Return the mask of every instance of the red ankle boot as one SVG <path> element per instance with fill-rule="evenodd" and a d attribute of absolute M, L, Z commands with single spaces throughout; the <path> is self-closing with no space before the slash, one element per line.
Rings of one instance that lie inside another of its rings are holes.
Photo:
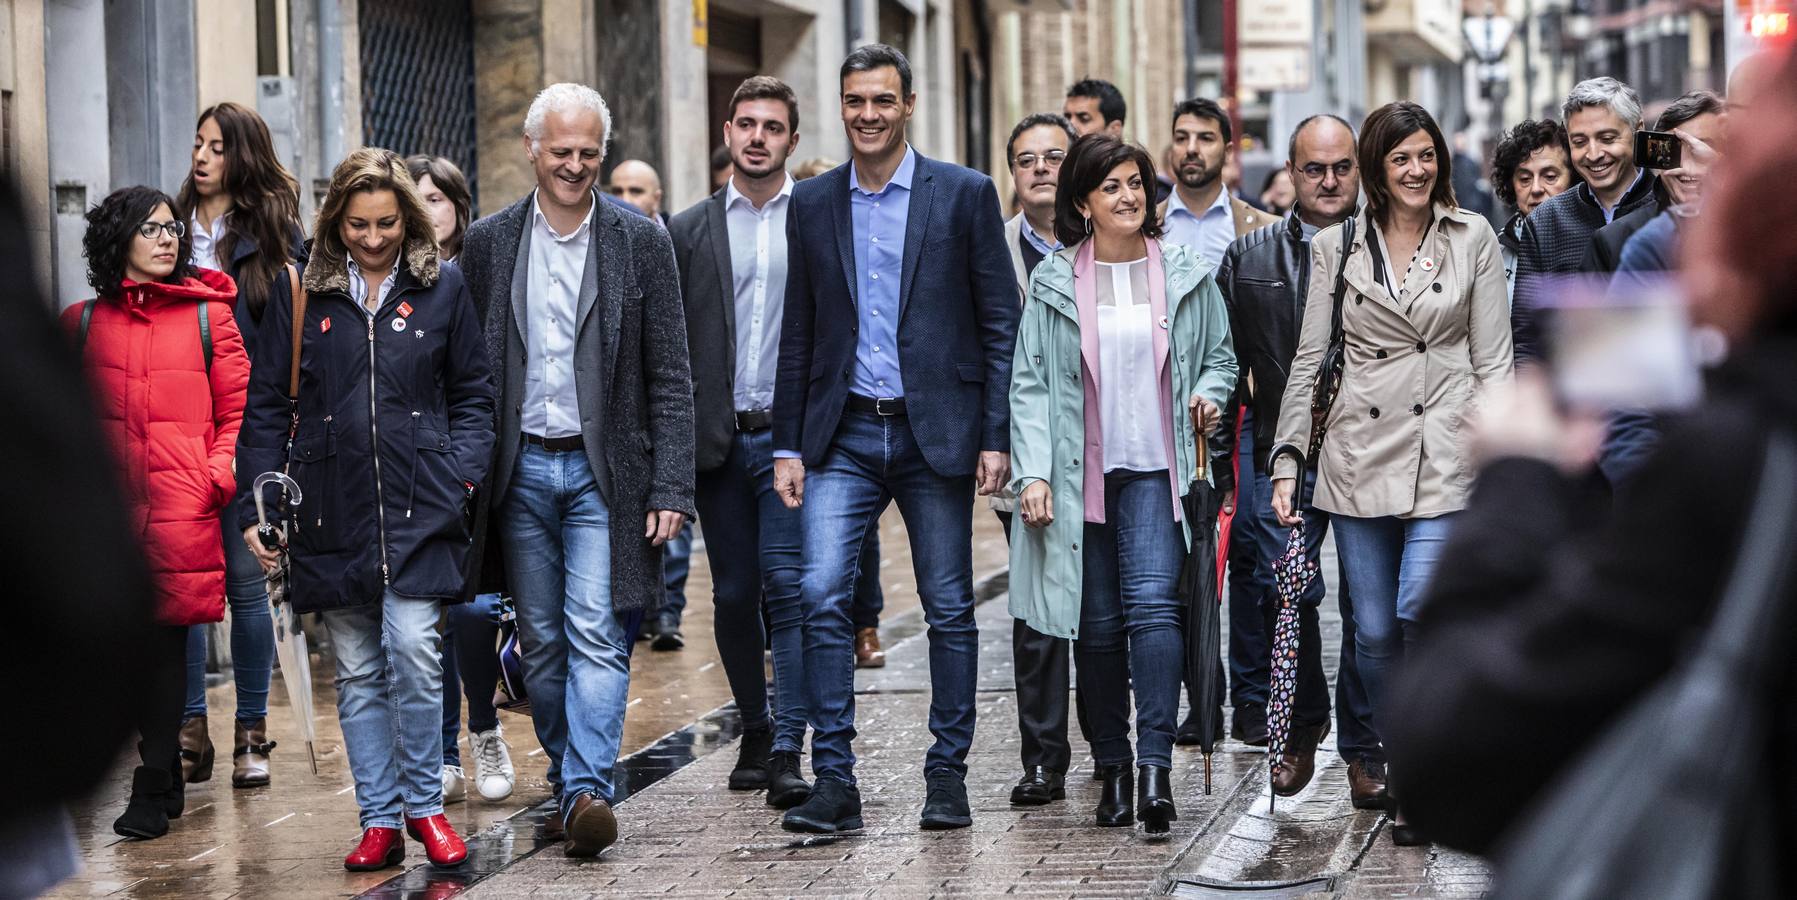
<path fill-rule="evenodd" d="M 358 845 L 344 860 L 344 867 L 350 871 L 372 871 L 400 864 L 404 860 L 405 850 L 403 839 L 398 828 L 370 827 L 365 830 Z"/>
<path fill-rule="evenodd" d="M 432 864 L 441 867 L 454 866 L 466 860 L 468 854 L 465 844 L 442 814 L 421 818 L 406 818 L 406 830 L 410 836 L 424 845 L 427 857 Z"/>

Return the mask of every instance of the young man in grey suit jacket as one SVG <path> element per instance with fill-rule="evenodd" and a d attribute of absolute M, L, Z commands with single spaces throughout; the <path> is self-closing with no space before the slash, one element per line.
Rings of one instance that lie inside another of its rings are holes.
<path fill-rule="evenodd" d="M 628 691 L 630 639 L 621 616 L 654 607 L 662 593 L 661 548 L 694 515 L 692 390 L 673 248 L 664 229 L 645 217 L 623 212 L 594 190 L 610 127 L 610 114 L 600 94 L 583 85 L 550 85 L 533 102 L 524 122 L 524 146 L 538 178 L 533 194 L 468 228 L 460 263 L 483 322 L 501 399 L 490 502 L 518 615 L 536 732 L 549 756 L 549 777 L 562 813 L 544 824 L 544 837 L 563 839 L 571 856 L 594 856 L 617 838 L 610 804 Z"/>

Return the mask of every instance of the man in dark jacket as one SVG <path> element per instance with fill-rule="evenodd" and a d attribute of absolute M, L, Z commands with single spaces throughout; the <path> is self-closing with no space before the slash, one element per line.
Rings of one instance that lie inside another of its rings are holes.
<path fill-rule="evenodd" d="M 1360 191 L 1353 132 L 1348 123 L 1332 115 L 1319 115 L 1302 121 L 1292 134 L 1287 163 L 1298 197 L 1287 219 L 1261 228 L 1236 241 L 1227 249 L 1218 277 L 1245 383 L 1253 386 L 1240 430 L 1237 518 L 1231 543 L 1248 547 L 1239 557 L 1265 568 L 1257 582 L 1272 583 L 1271 563 L 1283 554 L 1290 532 L 1275 522 L 1269 504 L 1268 458 L 1291 363 L 1296 354 L 1300 321 L 1310 285 L 1310 237 L 1353 214 Z M 1284 797 L 1299 792 L 1314 775 L 1317 744 L 1327 734 L 1330 703 L 1323 667 L 1318 609 L 1326 590 L 1318 577 L 1302 599 L 1297 679 L 1292 736 L 1273 773 L 1273 789 Z M 1385 790 L 1384 753 L 1370 727 L 1370 708 L 1358 677 L 1352 612 L 1343 578 L 1338 598 L 1343 624 L 1337 691 L 1338 750 L 1349 763 L 1349 781 L 1355 806 L 1377 807 Z M 1263 597 L 1257 606 L 1232 592 L 1230 611 L 1231 702 L 1244 737 L 1251 717 L 1259 715 L 1258 729 L 1264 734 L 1275 597 Z M 1319 561 L 1329 516 L 1307 508 L 1307 550 L 1313 563 Z"/>
<path fill-rule="evenodd" d="M 460 261 L 482 318 L 501 400 L 490 495 L 520 624 L 536 733 L 549 755 L 549 777 L 563 814 L 544 826 L 545 837 L 567 840 L 568 855 L 595 855 L 617 838 L 610 805 L 628 690 L 630 643 L 620 616 L 653 607 L 662 593 L 661 548 L 694 515 L 692 392 L 682 310 L 671 243 L 665 231 L 647 218 L 623 213 L 593 190 L 610 130 L 610 114 L 599 94 L 586 86 L 565 83 L 549 86 L 533 102 L 524 122 L 524 144 L 539 181 L 532 195 L 469 227 Z"/>
<path fill-rule="evenodd" d="M 1671 205 L 1691 203 L 1697 199 L 1701 186 L 1696 175 L 1670 170 L 1660 174 L 1654 203 L 1645 204 L 1600 229 L 1594 234 L 1583 269 L 1589 272 L 1607 274 L 1617 271 L 1623 247 L 1632 236 Z M 1664 132 L 1679 130 L 1711 147 L 1719 143 L 1726 107 L 1722 97 L 1711 91 L 1690 91 L 1679 97 L 1664 110 L 1657 121 L 1654 130 Z"/>
<path fill-rule="evenodd" d="M 888 503 L 896 502 L 909 521 L 919 592 L 929 623 L 932 699 L 922 828 L 958 828 L 972 824 L 964 778 L 974 730 L 978 643 L 971 575 L 971 491 L 993 494 L 1008 480 L 1010 363 L 1019 313 L 1015 278 L 1003 242 L 999 203 L 991 179 L 965 168 L 922 157 L 904 139 L 916 100 L 909 63 L 897 49 L 875 43 L 853 51 L 841 67 L 841 117 L 851 145 L 851 162 L 796 186 L 787 218 L 789 261 L 774 417 L 775 487 L 788 507 L 801 509 L 805 561 L 801 589 L 806 611 L 806 706 L 812 728 L 815 787 L 807 802 L 786 812 L 784 828 L 825 834 L 862 827 L 860 798 L 855 783 L 852 626 L 849 611 L 855 565 L 864 535 Z"/>
<path fill-rule="evenodd" d="M 1511 315 L 1515 358 L 1520 363 L 1541 356 L 1541 334 L 1536 312 L 1552 276 L 1583 272 L 1592 234 L 1603 226 L 1642 207 L 1655 204 L 1656 177 L 1636 165 L 1633 140 L 1642 123 L 1641 102 L 1635 90 L 1612 78 L 1602 76 L 1578 83 L 1569 94 L 1561 109 L 1575 167 L 1585 182 L 1541 204 L 1526 220 L 1518 243 L 1517 272 Z"/>
<path fill-rule="evenodd" d="M 707 553 L 713 577 L 716 640 L 721 661 L 744 725 L 738 760 L 727 781 L 732 790 L 767 789 L 767 803 L 783 809 L 799 804 L 810 794 L 799 768 L 806 725 L 802 693 L 803 623 L 799 578 L 802 561 L 799 515 L 774 497 L 772 410 L 787 273 L 787 215 L 794 183 L 785 168 L 797 141 L 797 97 L 788 85 L 769 75 L 746 79 L 733 94 L 724 132 L 735 172 L 724 188 L 672 218 L 669 229 L 678 261 L 694 377 L 698 502 L 704 520 L 718 527 Z M 774 673 L 774 708 L 770 716 L 764 652 L 771 648 Z"/>

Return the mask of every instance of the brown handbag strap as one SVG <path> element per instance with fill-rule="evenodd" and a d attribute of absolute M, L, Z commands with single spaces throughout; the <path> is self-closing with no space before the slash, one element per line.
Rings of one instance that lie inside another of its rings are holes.
<path fill-rule="evenodd" d="M 296 266 L 289 263 L 286 267 L 290 288 L 292 314 L 291 331 L 292 350 L 290 365 L 290 378 L 288 396 L 291 401 L 297 401 L 299 391 L 303 330 L 306 312 L 307 295 L 301 285 Z"/>

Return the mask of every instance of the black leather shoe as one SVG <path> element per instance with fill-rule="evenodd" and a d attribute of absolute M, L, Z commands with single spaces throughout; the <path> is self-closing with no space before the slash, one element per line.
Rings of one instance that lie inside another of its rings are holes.
<path fill-rule="evenodd" d="M 672 614 L 664 613 L 660 617 L 656 633 L 651 642 L 651 648 L 656 651 L 671 651 L 683 649 L 685 645 L 678 618 Z"/>
<path fill-rule="evenodd" d="M 1166 767 L 1151 765 L 1139 766 L 1138 794 L 1137 803 L 1146 834 L 1159 835 L 1170 833 L 1170 821 L 1175 821 L 1178 817 L 1170 781 L 1170 770 Z"/>
<path fill-rule="evenodd" d="M 1096 824 L 1100 827 L 1125 827 L 1134 825 L 1134 787 L 1132 771 L 1128 763 L 1109 766 L 1101 766 L 1098 770 L 1102 778 L 1100 801 L 1096 810 Z"/>
<path fill-rule="evenodd" d="M 1414 824 L 1393 819 L 1390 829 L 1393 845 L 1403 847 L 1427 846 L 1430 842 L 1429 838 L 1418 828 Z"/>
<path fill-rule="evenodd" d="M 1043 805 L 1053 801 L 1065 799 L 1064 774 L 1042 766 L 1032 766 L 1027 768 L 1023 777 L 1014 788 L 1009 801 L 1014 805 L 1027 806 Z"/>
<path fill-rule="evenodd" d="M 1269 738 L 1267 727 L 1267 712 L 1264 706 L 1256 704 L 1245 704 L 1235 708 L 1232 718 L 1231 737 L 1248 745 L 1258 747 L 1267 745 Z"/>
<path fill-rule="evenodd" d="M 920 828 L 928 830 L 940 830 L 967 827 L 971 825 L 971 815 L 964 781 L 962 776 L 948 769 L 935 769 L 926 774 L 926 799 L 920 819 Z"/>
<path fill-rule="evenodd" d="M 745 731 L 740 742 L 738 759 L 728 778 L 728 787 L 732 790 L 759 790 L 767 787 L 769 780 L 768 762 L 773 740 L 772 729 L 764 727 Z"/>
<path fill-rule="evenodd" d="M 836 778 L 826 777 L 818 779 L 808 798 L 801 804 L 787 811 L 782 820 L 783 829 L 792 832 L 819 834 L 834 834 L 863 828 L 860 796 L 856 787 Z"/>
<path fill-rule="evenodd" d="M 775 751 L 770 754 L 767 765 L 769 773 L 766 803 L 776 808 L 789 809 L 805 802 L 812 792 L 812 787 L 801 776 L 800 755 L 797 751 Z"/>

